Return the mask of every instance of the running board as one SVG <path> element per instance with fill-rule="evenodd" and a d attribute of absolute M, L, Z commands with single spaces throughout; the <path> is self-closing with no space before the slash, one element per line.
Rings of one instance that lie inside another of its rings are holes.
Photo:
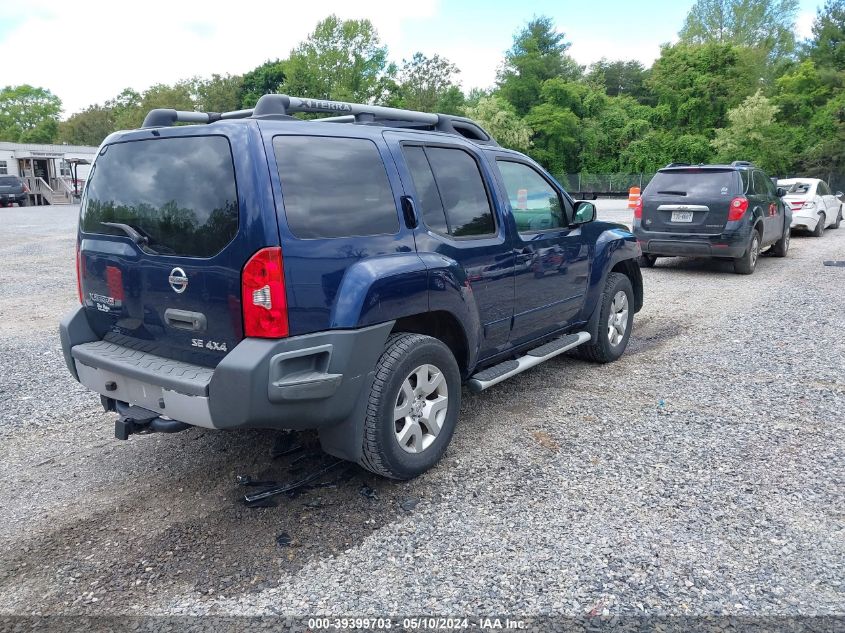
<path fill-rule="evenodd" d="M 473 375 L 468 382 L 469 391 L 477 393 L 495 385 L 511 377 L 582 344 L 590 340 L 592 336 L 587 332 L 578 332 L 552 341 L 529 351 L 524 355 L 516 359 L 506 361 L 481 371 Z"/>

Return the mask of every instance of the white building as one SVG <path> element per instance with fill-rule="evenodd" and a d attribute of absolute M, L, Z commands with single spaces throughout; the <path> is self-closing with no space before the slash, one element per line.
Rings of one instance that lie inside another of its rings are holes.
<path fill-rule="evenodd" d="M 14 175 L 22 177 L 28 186 L 35 203 L 48 204 L 70 203 L 82 189 L 97 151 L 97 147 L 68 145 L 11 143 L 0 141 L 0 175 Z"/>

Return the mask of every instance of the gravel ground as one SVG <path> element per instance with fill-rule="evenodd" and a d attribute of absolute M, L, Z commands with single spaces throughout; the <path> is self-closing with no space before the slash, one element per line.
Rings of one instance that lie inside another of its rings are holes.
<path fill-rule="evenodd" d="M 272 432 L 190 432 L 113 440 L 113 415 L 101 412 L 98 399 L 74 383 L 64 367 L 56 333 L 57 320 L 76 303 L 73 259 L 75 208 L 0 209 L 0 354 L 0 532 L 0 614 L 463 614 L 661 614 L 806 615 L 845 614 L 845 415 L 845 347 L 841 330 L 845 268 L 822 267 L 822 259 L 845 259 L 845 228 L 818 239 L 796 236 L 787 260 L 763 257 L 753 277 L 733 275 L 729 264 L 671 258 L 644 272 L 647 299 L 624 358 L 604 367 L 560 357 L 478 396 L 465 391 L 460 424 L 444 461 L 431 472 L 409 483 L 384 482 L 354 466 L 340 471 L 329 487 L 311 489 L 274 507 L 249 509 L 237 503 L 236 474 L 287 479 L 296 457 L 271 458 L 271 447 L 287 437 Z M 629 220 L 624 201 L 599 201 L 600 217 Z"/>

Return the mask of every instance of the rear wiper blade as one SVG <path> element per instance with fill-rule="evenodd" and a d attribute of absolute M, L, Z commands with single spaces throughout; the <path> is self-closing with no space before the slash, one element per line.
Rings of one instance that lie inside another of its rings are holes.
<path fill-rule="evenodd" d="M 658 194 L 677 195 L 682 196 L 686 196 L 688 192 L 682 191 L 675 191 L 669 190 L 667 191 L 657 191 Z"/>
<path fill-rule="evenodd" d="M 135 228 L 128 224 L 116 222 L 100 222 L 101 225 L 118 229 L 124 232 L 135 243 L 143 248 L 145 247 L 150 250 L 154 250 L 150 246 L 150 240 L 149 236 L 143 234 Z"/>

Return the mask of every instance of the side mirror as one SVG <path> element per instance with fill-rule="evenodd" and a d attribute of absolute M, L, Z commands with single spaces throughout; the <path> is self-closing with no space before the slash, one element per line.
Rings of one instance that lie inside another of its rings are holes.
<path fill-rule="evenodd" d="M 574 212 L 573 225 L 579 225 L 588 223 L 594 221 L 596 218 L 596 206 L 591 202 L 583 200 L 575 201 Z"/>
<path fill-rule="evenodd" d="M 845 193 L 841 192 L 843 191 L 837 191 L 835 195 L 840 198 L 844 196 L 845 196 Z"/>
<path fill-rule="evenodd" d="M 787 192 L 784 188 L 779 187 L 776 189 L 776 193 L 777 197 L 783 197 L 785 196 Z"/>

